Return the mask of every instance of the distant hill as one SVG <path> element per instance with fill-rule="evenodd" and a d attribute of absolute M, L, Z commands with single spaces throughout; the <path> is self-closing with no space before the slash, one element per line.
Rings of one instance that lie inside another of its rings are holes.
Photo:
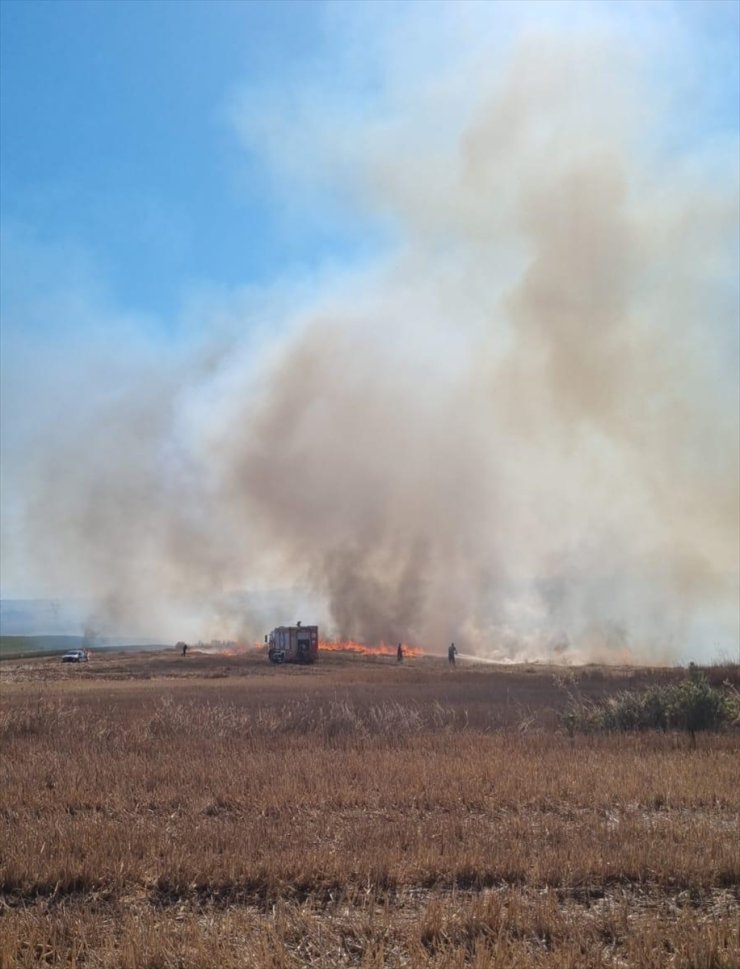
<path fill-rule="evenodd" d="M 93 648 L 129 645 L 144 647 L 167 640 L 167 632 L 149 628 L 143 636 L 137 622 L 137 633 L 131 636 L 124 620 L 120 625 L 94 619 L 104 614 L 100 604 L 90 599 L 2 598 L 0 602 L 0 638 L 29 637 L 59 644 L 32 649 L 71 649 L 82 643 Z M 224 611 L 230 615 L 234 629 L 228 634 L 233 635 L 248 630 L 261 640 L 263 634 L 276 625 L 291 624 L 301 618 L 308 624 L 322 621 L 309 591 L 299 586 L 281 588 L 234 592 L 224 598 Z M 179 638 L 199 638 L 210 639 L 213 634 L 206 630 L 189 631 L 185 629 L 170 634 L 173 643 Z M 31 644 L 25 644 L 24 652 L 31 651 Z"/>
<path fill-rule="evenodd" d="M 0 599 L 0 636 L 35 636 L 52 635 L 73 636 L 82 634 L 85 620 L 90 610 L 90 604 L 81 600 L 64 601 L 45 599 Z"/>
<path fill-rule="evenodd" d="M 33 655 L 46 655 L 65 652 L 82 646 L 84 637 L 80 636 L 51 635 L 45 636 L 4 636 L 0 637 L 0 659 L 5 659 Z"/>
<path fill-rule="evenodd" d="M 0 660 L 41 657 L 59 655 L 69 650 L 90 646 L 89 640 L 82 636 L 48 635 L 38 636 L 0 636 Z M 92 648 L 94 652 L 117 651 L 146 651 L 164 649 L 174 644 L 137 641 L 123 638 L 97 640 Z"/>

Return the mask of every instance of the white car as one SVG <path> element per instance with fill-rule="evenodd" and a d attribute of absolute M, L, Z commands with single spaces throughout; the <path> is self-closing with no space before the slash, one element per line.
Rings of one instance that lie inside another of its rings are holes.
<path fill-rule="evenodd" d="M 88 655 L 86 650 L 82 649 L 72 650 L 65 653 L 62 657 L 62 663 L 71 663 L 88 662 Z"/>

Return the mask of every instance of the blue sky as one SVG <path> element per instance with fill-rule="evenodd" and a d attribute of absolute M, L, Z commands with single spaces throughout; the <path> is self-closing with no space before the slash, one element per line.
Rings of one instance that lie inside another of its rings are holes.
<path fill-rule="evenodd" d="M 316 82 L 330 88 L 348 112 L 365 110 L 381 95 L 383 63 L 371 62 L 377 21 L 403 24 L 405 4 L 351 4 L 349 13 L 338 5 L 288 0 L 281 2 L 115 2 L 3 0 L 1 44 L 2 222 L 39 243 L 85 251 L 116 304 L 157 317 L 163 330 L 171 327 L 188 292 L 201 285 L 234 286 L 257 283 L 335 258 L 346 260 L 373 249 L 374 227 L 354 215 L 343 219 L 325 184 L 321 211 L 308 218 L 298 189 L 277 179 L 263 157 L 240 139 L 234 119 L 236 104 L 242 118 L 258 114 L 278 90 L 286 109 Z M 658 50 L 656 66 L 667 91 L 688 89 L 687 111 L 663 137 L 680 140 L 736 128 L 738 105 L 738 4 L 719 0 L 711 3 L 595 4 L 635 37 L 664 35 L 666 45 L 691 43 L 691 52 Z M 509 33 L 521 10 L 543 22 L 589 22 L 589 4 L 500 4 L 496 31 Z M 442 44 L 428 44 L 428 58 L 448 56 Z M 429 22 L 436 16 L 433 4 L 427 4 Z M 365 30 L 369 54 L 361 48 Z"/>
<path fill-rule="evenodd" d="M 317 226 L 309 239 L 300 225 L 281 222 L 267 193 L 266 176 L 239 143 L 229 119 L 229 102 L 240 89 L 243 108 L 260 97 L 260 87 L 277 76 L 284 82 L 300 83 L 301 75 L 311 75 L 323 45 L 321 10 L 304 2 L 264 3 L 181 3 L 19 2 L 4 0 L 2 7 L 2 217 L 5 224 L 20 225 L 41 244 L 69 244 L 87 249 L 117 301 L 130 308 L 160 315 L 164 324 L 176 314 L 185 288 L 206 281 L 229 285 L 263 280 L 294 262 L 315 259 L 331 243 Z"/>

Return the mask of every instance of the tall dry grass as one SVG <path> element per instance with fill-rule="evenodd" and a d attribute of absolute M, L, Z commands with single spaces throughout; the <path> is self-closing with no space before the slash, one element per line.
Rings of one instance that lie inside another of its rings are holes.
<path fill-rule="evenodd" d="M 7 691 L 0 717 L 1 966 L 125 966 L 614 966 L 728 967 L 738 965 L 738 745 L 735 733 L 699 736 L 695 750 L 678 734 L 570 737 L 540 728 L 529 714 L 503 729 L 483 729 L 456 698 L 419 703 L 413 682 L 406 691 L 363 686 L 338 693 L 333 683 L 272 695 L 257 682 L 183 691 L 155 679 L 134 691 L 100 688 L 83 691 Z"/>

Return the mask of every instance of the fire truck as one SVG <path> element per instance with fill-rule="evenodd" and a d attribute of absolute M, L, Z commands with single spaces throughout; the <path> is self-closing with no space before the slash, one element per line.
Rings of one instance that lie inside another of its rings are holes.
<path fill-rule="evenodd" d="M 273 663 L 292 663 L 309 664 L 316 661 L 319 647 L 318 626 L 304 626 L 300 623 L 294 626 L 281 626 L 274 629 L 264 638 L 268 648 L 268 658 Z"/>

